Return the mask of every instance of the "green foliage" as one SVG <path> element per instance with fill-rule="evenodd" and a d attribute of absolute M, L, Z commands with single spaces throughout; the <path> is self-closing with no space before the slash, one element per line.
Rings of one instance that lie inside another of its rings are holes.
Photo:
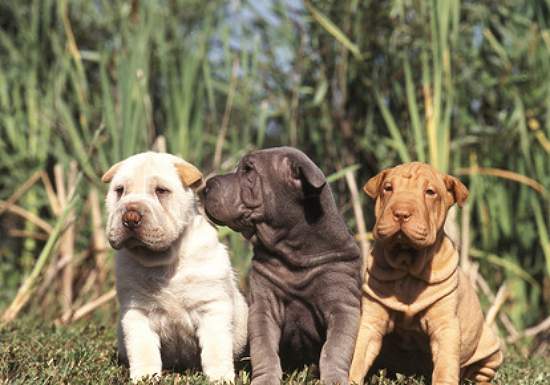
<path fill-rule="evenodd" d="M 98 178 L 111 164 L 131 154 L 150 149 L 160 135 L 166 139 L 166 149 L 198 165 L 205 173 L 231 170 L 246 150 L 277 145 L 295 145 L 310 155 L 329 176 L 338 203 L 352 230 L 356 227 L 342 170 L 353 166 L 360 185 L 379 170 L 407 160 L 429 161 L 440 169 L 463 177 L 472 192 L 466 206 L 472 254 L 493 290 L 506 282 L 511 295 L 503 310 L 520 330 L 547 316 L 550 297 L 550 203 L 550 66 L 550 12 L 547 2 L 540 0 L 469 1 L 359 0 L 234 2 L 185 0 L 167 1 L 80 1 L 26 0 L 0 2 L 0 200 L 7 200 L 35 171 L 44 170 L 51 176 L 54 163 L 66 168 L 70 160 L 76 159 L 85 178 L 78 195 L 85 201 L 91 188 L 103 189 Z M 31 273 L 46 243 L 40 228 L 5 211 L 0 214 L 0 306 L 10 303 L 23 279 Z M 85 286 L 85 278 L 94 268 L 88 213 L 85 205 L 78 222 L 75 291 Z M 15 203 L 53 225 L 58 220 L 43 183 L 37 183 Z M 252 251 L 240 235 L 222 228 L 219 235 L 230 248 L 236 269 L 245 274 Z M 362 196 L 368 226 L 373 224 L 372 205 Z M 39 237 L 11 237 L 14 228 Z"/>

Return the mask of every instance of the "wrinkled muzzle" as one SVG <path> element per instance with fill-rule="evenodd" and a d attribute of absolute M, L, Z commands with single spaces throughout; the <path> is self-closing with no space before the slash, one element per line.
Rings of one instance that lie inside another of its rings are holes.
<path fill-rule="evenodd" d="M 404 249 L 414 249 L 419 250 L 430 246 L 435 243 L 437 231 L 437 226 L 432 215 L 427 209 L 425 203 L 406 197 L 396 197 L 389 201 L 381 211 L 374 228 L 374 237 L 392 246 Z"/>
<path fill-rule="evenodd" d="M 212 177 L 207 180 L 204 188 L 199 194 L 204 206 L 207 215 L 215 224 L 228 226 L 234 230 L 240 232 L 250 230 L 253 226 L 248 219 L 249 210 L 245 206 L 241 199 L 241 190 L 238 175 L 234 173 L 225 175 Z"/>
<path fill-rule="evenodd" d="M 129 248 L 127 249 L 144 248 L 157 252 L 166 250 L 178 236 L 177 231 L 171 223 L 163 218 L 162 213 L 158 213 L 153 204 L 147 197 L 140 198 L 128 196 L 128 198 L 118 202 L 112 213 L 110 213 L 107 225 L 107 234 L 109 242 L 114 249 Z"/>

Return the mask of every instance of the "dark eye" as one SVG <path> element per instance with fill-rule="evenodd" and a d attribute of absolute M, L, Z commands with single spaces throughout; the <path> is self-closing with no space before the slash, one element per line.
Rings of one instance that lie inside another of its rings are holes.
<path fill-rule="evenodd" d="M 433 197 L 437 195 L 436 191 L 435 190 L 431 188 L 427 188 L 425 192 L 427 196 Z"/>
<path fill-rule="evenodd" d="M 245 162 L 242 167 L 243 172 L 246 173 L 247 173 L 253 170 L 254 169 L 252 164 L 248 162 Z"/>
<path fill-rule="evenodd" d="M 158 196 L 162 196 L 166 195 L 170 193 L 170 190 L 167 189 L 163 187 L 156 187 L 155 192 L 156 195 Z"/>
<path fill-rule="evenodd" d="M 119 198 L 121 197 L 124 192 L 124 187 L 122 186 L 117 186 L 114 190 Z"/>
<path fill-rule="evenodd" d="M 386 184 L 385 186 L 384 184 L 383 191 L 385 193 L 391 193 L 393 190 L 393 188 L 391 184 Z"/>

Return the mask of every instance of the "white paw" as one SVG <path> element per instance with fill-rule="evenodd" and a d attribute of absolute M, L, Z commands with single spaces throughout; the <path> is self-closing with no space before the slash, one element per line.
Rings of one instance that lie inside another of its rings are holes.
<path fill-rule="evenodd" d="M 138 382 L 146 377 L 153 378 L 158 380 L 161 376 L 161 370 L 156 367 L 148 367 L 144 366 L 139 368 L 131 367 L 130 370 L 130 378 L 133 383 L 137 383 Z"/>
<path fill-rule="evenodd" d="M 209 373 L 205 373 L 209 380 L 209 381 L 213 382 L 222 383 L 234 383 L 235 375 L 232 369 L 231 370 L 221 371 L 210 371 Z"/>

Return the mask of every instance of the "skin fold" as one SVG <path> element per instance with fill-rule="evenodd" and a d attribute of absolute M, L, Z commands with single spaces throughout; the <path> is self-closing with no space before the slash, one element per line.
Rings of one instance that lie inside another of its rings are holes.
<path fill-rule="evenodd" d="M 462 207 L 469 190 L 456 178 L 439 172 L 427 164 L 413 162 L 385 170 L 368 181 L 363 190 L 375 201 L 376 222 L 373 233 L 376 240 L 367 260 L 364 277 L 360 325 L 350 372 L 350 381 L 361 385 L 366 374 L 372 367 L 384 367 L 403 373 L 424 375 L 432 378 L 432 385 L 457 385 L 461 379 L 469 379 L 478 384 L 489 384 L 503 359 L 498 339 L 485 323 L 478 299 L 468 279 L 458 266 L 458 252 L 443 230 L 447 211 L 455 203 Z"/>
<path fill-rule="evenodd" d="M 243 234 L 255 247 L 249 279 L 249 336 L 252 366 L 252 381 L 253 385 L 280 383 L 284 369 L 300 368 L 307 363 L 319 365 L 321 382 L 346 384 L 358 326 L 360 303 L 360 251 L 337 209 L 329 186 L 321 170 L 303 153 L 293 148 L 281 147 L 254 152 L 242 158 L 236 172 L 211 178 L 207 182 L 202 194 L 206 213 L 216 223 L 226 225 Z"/>

